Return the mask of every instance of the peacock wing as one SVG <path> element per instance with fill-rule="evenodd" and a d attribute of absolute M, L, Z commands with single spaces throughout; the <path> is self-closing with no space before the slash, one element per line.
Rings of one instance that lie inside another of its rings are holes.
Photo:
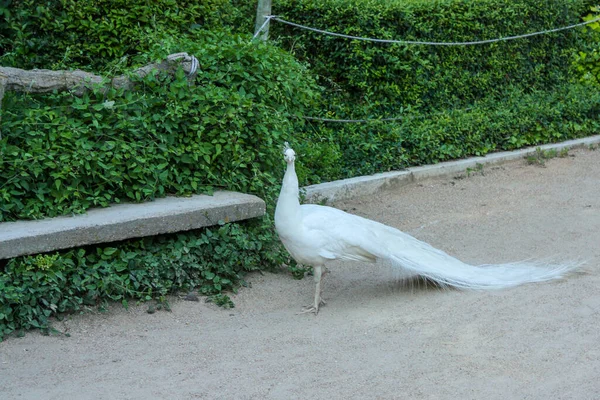
<path fill-rule="evenodd" d="M 320 256 L 329 259 L 343 259 L 370 262 L 376 262 L 377 256 L 370 249 L 374 240 L 377 240 L 377 232 L 373 228 L 373 221 L 330 207 L 314 205 L 301 205 L 303 229 L 320 250 Z"/>

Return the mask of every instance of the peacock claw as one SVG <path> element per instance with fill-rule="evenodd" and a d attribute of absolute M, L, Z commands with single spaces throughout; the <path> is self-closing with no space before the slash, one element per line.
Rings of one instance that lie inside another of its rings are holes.
<path fill-rule="evenodd" d="M 303 311 L 297 313 L 297 315 L 300 315 L 310 313 L 314 313 L 316 316 L 318 313 L 319 309 L 313 306 L 305 308 Z"/>
<path fill-rule="evenodd" d="M 320 306 L 322 305 L 326 305 L 326 303 L 323 299 L 319 299 L 319 306 L 317 307 L 313 305 L 303 307 L 304 310 L 300 312 L 297 313 L 297 315 L 299 315 L 309 313 L 313 313 L 316 315 L 318 314 Z"/>

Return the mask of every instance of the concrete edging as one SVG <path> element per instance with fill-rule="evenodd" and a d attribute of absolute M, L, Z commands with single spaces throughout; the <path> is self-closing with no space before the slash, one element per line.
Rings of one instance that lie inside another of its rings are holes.
<path fill-rule="evenodd" d="M 542 150 L 559 150 L 600 144 L 600 135 L 562 142 L 537 146 L 513 151 L 492 153 L 482 157 L 475 157 L 454 161 L 444 162 L 437 164 L 409 168 L 403 171 L 395 171 L 323 183 L 304 187 L 306 203 L 319 203 L 344 200 L 360 196 L 373 195 L 383 190 L 401 187 L 410 183 L 432 178 L 436 178 L 465 172 L 469 168 L 475 168 L 479 164 L 484 165 L 497 165 L 521 159 L 536 152 L 538 148 Z"/>
<path fill-rule="evenodd" d="M 195 229 L 218 224 L 220 221 L 229 222 L 247 219 L 264 215 L 266 211 L 265 202 L 256 196 L 234 192 L 217 191 L 213 196 L 203 195 L 196 195 L 189 197 L 169 197 L 157 199 L 151 202 L 118 204 L 105 208 L 91 209 L 85 214 L 28 221 L 5 222 L 0 224 L 0 259 L 10 258 L 22 255 L 33 254 L 100 243 L 112 242 L 127 239 Z"/>

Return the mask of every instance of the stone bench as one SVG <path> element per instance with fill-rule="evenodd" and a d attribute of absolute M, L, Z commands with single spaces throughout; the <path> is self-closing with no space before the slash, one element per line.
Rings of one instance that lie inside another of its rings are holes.
<path fill-rule="evenodd" d="M 232 222 L 265 215 L 265 202 L 256 196 L 233 192 L 219 191 L 212 196 L 204 195 L 196 195 L 189 197 L 170 197 L 157 199 L 153 202 L 118 204 L 106 208 L 90 209 L 86 214 L 37 220 L 0 223 L 0 259 L 10 258 L 22 255 L 34 254 L 75 247 L 189 230 L 215 225 L 221 221 Z"/>

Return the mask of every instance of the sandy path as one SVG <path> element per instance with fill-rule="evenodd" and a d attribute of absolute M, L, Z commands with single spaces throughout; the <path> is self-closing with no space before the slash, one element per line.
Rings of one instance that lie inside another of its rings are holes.
<path fill-rule="evenodd" d="M 498 262 L 555 255 L 567 259 L 587 258 L 587 274 L 572 276 L 566 280 L 493 292 L 462 292 L 402 284 L 390 269 L 357 263 L 332 264 L 326 279 L 324 298 L 329 301 L 318 316 L 294 314 L 304 304 L 312 301 L 313 280 L 296 281 L 284 274 L 251 275 L 252 289 L 244 289 L 234 299 L 237 308 L 227 311 L 205 303 L 172 301 L 173 312 L 146 313 L 144 305 L 126 311 L 117 305 L 105 314 L 89 313 L 56 325 L 60 329 L 68 329 L 72 337 L 45 337 L 35 332 L 0 343 L 0 399 L 13 399 L 453 399 L 600 399 L 600 151 L 571 151 L 572 157 L 548 161 L 545 168 L 519 162 L 498 168 L 484 167 L 484 174 L 462 179 L 446 178 L 410 186 L 372 198 L 339 203 L 338 207 L 397 227 L 470 263 Z"/>

